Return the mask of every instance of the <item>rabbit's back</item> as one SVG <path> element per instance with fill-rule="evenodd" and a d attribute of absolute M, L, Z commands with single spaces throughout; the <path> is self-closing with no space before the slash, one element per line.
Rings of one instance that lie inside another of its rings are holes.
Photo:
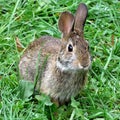
<path fill-rule="evenodd" d="M 40 67 L 42 67 L 44 62 L 45 62 L 46 57 L 50 56 L 51 55 L 57 56 L 55 55 L 59 52 L 61 44 L 60 40 L 52 37 L 50 36 L 44 36 L 39 39 L 32 42 L 24 52 L 24 53 L 20 60 L 19 65 L 20 74 L 21 78 L 26 79 L 24 80 L 34 81 L 35 76 L 38 68 L 38 70 L 39 70 L 43 69 Z"/>

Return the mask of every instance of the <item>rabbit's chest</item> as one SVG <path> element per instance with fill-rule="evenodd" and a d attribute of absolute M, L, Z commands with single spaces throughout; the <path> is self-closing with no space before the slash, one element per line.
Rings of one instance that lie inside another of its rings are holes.
<path fill-rule="evenodd" d="M 61 101 L 67 101 L 72 97 L 70 96 L 75 96 L 77 95 L 84 84 L 85 79 L 84 74 L 77 72 L 79 73 L 57 73 L 51 76 L 48 76 L 48 73 L 46 78 L 45 76 L 46 79 L 43 79 L 41 84 L 41 88 L 44 94 L 45 93 L 49 95 L 53 98 L 58 99 Z M 50 73 L 49 75 L 51 75 Z"/>
<path fill-rule="evenodd" d="M 76 94 L 78 94 L 83 85 L 84 80 L 84 76 L 82 74 L 78 74 L 70 73 L 72 74 L 60 76 L 60 79 L 56 81 L 58 82 L 54 84 L 56 84 L 55 87 L 56 85 L 55 89 L 56 93 L 57 94 L 60 96 L 58 98 L 62 100 L 66 99 L 65 100 L 71 99 L 69 98 L 72 96 L 76 96 Z"/>

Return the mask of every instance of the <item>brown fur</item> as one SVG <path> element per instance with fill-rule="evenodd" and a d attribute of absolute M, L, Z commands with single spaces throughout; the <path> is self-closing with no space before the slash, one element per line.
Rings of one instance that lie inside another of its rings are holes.
<path fill-rule="evenodd" d="M 37 40 L 31 43 L 25 51 L 20 61 L 19 66 L 21 77 L 22 77 L 27 80 L 34 81 L 35 76 L 36 72 L 36 64 L 38 68 L 38 74 L 41 73 L 41 76 L 38 78 L 40 82 L 40 86 L 38 81 L 37 88 L 40 88 L 40 91 L 50 96 L 52 100 L 59 104 L 63 104 L 69 101 L 71 97 L 72 96 L 76 96 L 85 84 L 86 79 L 88 70 L 91 62 L 90 60 L 90 56 L 88 48 L 88 44 L 84 39 L 83 29 L 87 14 L 87 8 L 84 4 L 80 4 L 77 10 L 75 18 L 71 13 L 67 12 L 63 12 L 60 17 L 58 25 L 60 30 L 63 34 L 63 37 L 60 41 L 59 39 L 48 36 L 44 36 Z M 46 56 L 48 57 L 47 62 L 44 66 L 43 70 L 43 66 Z M 39 53 L 40 55 L 40 60 L 37 65 L 37 62 L 39 58 Z M 71 45 L 71 49 L 69 52 L 69 46 Z M 79 14 L 80 11 L 80 16 Z"/>

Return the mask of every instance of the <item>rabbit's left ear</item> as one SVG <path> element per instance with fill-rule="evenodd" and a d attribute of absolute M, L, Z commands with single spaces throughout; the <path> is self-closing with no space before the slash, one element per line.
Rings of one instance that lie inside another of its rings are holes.
<path fill-rule="evenodd" d="M 87 6 L 83 3 L 81 3 L 78 7 L 77 12 L 76 10 L 75 21 L 74 30 L 78 31 L 79 32 L 83 32 L 84 26 L 88 12 Z"/>
<path fill-rule="evenodd" d="M 59 28 L 59 30 L 63 33 L 63 37 L 67 37 L 65 36 L 69 35 L 70 31 L 71 32 L 73 25 L 74 21 L 74 17 L 71 13 L 66 11 L 67 12 L 63 12 L 60 17 L 59 20 L 58 24 Z"/>

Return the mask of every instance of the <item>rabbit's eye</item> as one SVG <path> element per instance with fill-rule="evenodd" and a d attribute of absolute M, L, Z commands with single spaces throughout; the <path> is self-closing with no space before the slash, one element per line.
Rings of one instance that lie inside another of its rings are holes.
<path fill-rule="evenodd" d="M 68 46 L 68 51 L 71 52 L 73 51 L 73 47 L 70 43 Z"/>

